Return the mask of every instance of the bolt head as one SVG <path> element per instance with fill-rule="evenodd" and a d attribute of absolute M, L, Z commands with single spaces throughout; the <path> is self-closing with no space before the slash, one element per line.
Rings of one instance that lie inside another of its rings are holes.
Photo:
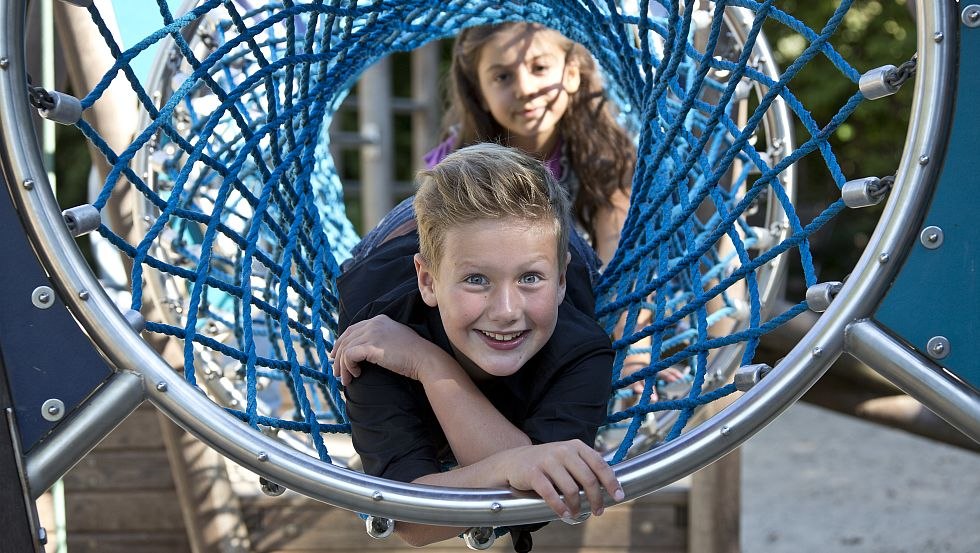
<path fill-rule="evenodd" d="M 35 184 L 33 179 L 25 179 L 22 184 L 23 188 L 27 190 L 32 190 Z"/>
<path fill-rule="evenodd" d="M 726 425 L 722 427 L 720 431 L 721 435 L 726 436 L 728 436 L 731 432 L 731 427 Z"/>
<path fill-rule="evenodd" d="M 384 499 L 382 492 L 378 491 L 374 491 L 372 495 L 372 499 L 375 501 L 380 501 Z"/>
<path fill-rule="evenodd" d="M 7 69 L 9 65 L 9 59 L 5 57 L 1 58 L 0 59 L 0 69 Z"/>
<path fill-rule="evenodd" d="M 83 301 L 87 301 L 89 299 L 90 295 L 88 291 L 80 291 L 78 295 L 79 299 Z"/>
<path fill-rule="evenodd" d="M 270 459 L 267 453 L 263 451 L 264 452 L 259 452 L 257 456 L 257 460 L 260 462 L 266 462 Z"/>
<path fill-rule="evenodd" d="M 919 157 L 918 161 L 920 165 L 927 165 L 931 158 L 927 155 L 923 155 Z"/>
<path fill-rule="evenodd" d="M 503 507 L 499 502 L 493 502 L 490 506 L 490 511 L 494 513 L 498 513 L 502 511 Z"/>
<path fill-rule="evenodd" d="M 887 263 L 890 259 L 890 255 L 887 253 L 881 253 L 878 257 L 878 259 L 879 263 L 883 264 Z"/>
<path fill-rule="evenodd" d="M 812 348 L 812 354 L 814 357 L 818 357 L 822 356 L 823 352 L 822 348 L 818 346 L 816 346 Z"/>
<path fill-rule="evenodd" d="M 167 390 L 167 383 L 162 381 L 157 383 L 155 387 L 157 391 L 162 392 L 166 392 Z"/>
<path fill-rule="evenodd" d="M 944 38 L 944 33 L 942 32 L 936 32 L 933 36 L 933 40 L 937 43 L 943 42 Z"/>

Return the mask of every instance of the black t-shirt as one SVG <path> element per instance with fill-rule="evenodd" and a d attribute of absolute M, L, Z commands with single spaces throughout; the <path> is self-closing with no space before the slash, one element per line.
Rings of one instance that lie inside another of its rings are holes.
<path fill-rule="evenodd" d="M 594 304 L 587 268 L 573 257 L 566 274 L 567 291 L 565 301 L 559 306 L 558 321 L 551 340 L 515 374 L 476 382 L 477 387 L 509 421 L 525 432 L 534 444 L 579 439 L 592 446 L 598 427 L 605 419 L 614 354 L 608 337 L 593 318 Z M 405 482 L 443 470 L 455 460 L 420 383 L 379 367 L 362 362 L 362 374 L 348 386 L 346 392 L 354 449 L 360 454 L 365 473 Z M 340 301 L 339 332 L 351 324 L 383 314 L 405 325 L 453 355 L 437 309 L 425 305 L 418 290 L 413 257 L 418 251 L 418 235 L 414 232 L 382 244 L 366 258 L 350 265 L 338 281 Z M 474 436 L 480 440 L 493 440 L 495 436 Z"/>

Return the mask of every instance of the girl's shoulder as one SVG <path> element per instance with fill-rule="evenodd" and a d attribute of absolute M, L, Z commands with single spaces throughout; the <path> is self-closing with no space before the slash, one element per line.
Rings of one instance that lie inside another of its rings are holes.
<path fill-rule="evenodd" d="M 455 125 L 447 130 L 447 138 L 423 156 L 423 160 L 427 169 L 430 169 L 443 160 L 448 155 L 456 149 L 457 135 L 457 131 Z"/>

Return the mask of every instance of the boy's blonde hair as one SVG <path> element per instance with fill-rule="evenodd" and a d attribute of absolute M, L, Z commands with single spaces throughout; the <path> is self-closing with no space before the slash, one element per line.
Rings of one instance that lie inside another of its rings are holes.
<path fill-rule="evenodd" d="M 418 190 L 414 200 L 414 205 L 420 242 L 420 254 L 434 269 L 438 268 L 448 228 L 482 219 L 500 219 L 510 217 L 530 221 L 554 222 L 559 264 L 563 271 L 568 250 L 570 211 L 570 203 L 566 192 L 555 180 L 541 162 L 515 149 L 491 143 L 481 143 L 452 152 L 432 169 L 420 171 L 417 175 Z"/>

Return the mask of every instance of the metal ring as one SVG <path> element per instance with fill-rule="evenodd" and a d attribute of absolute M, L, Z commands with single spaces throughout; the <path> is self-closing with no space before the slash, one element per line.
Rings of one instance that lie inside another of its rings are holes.
<path fill-rule="evenodd" d="M 106 356 L 118 367 L 141 372 L 146 383 L 165 382 L 170 390 L 163 394 L 148 385 L 147 394 L 157 406 L 219 452 L 244 464 L 247 468 L 299 492 L 350 510 L 369 512 L 411 522 L 459 525 L 512 524 L 555 519 L 554 513 L 541 500 L 517 495 L 506 490 L 473 490 L 401 484 L 326 465 L 256 432 L 226 432 L 227 428 L 240 427 L 239 421 L 187 385 L 130 327 L 97 282 L 65 228 L 57 203 L 46 185 L 31 193 L 13 186 L 11 192 L 20 210 L 30 215 L 25 226 L 42 261 L 74 313 Z M 917 1 L 920 72 L 916 82 L 910 136 L 891 195 L 878 228 L 839 297 L 819 321 L 763 382 L 746 393 L 724 412 L 673 441 L 614 467 L 629 499 L 639 497 L 671 483 L 731 451 L 774 418 L 813 385 L 842 351 L 844 325 L 870 312 L 890 283 L 900 263 L 877 263 L 880 252 L 905 253 L 916 236 L 913 221 L 930 197 L 940 164 L 918 165 L 917 157 L 927 151 L 937 159 L 950 123 L 952 98 L 947 89 L 952 78 L 955 41 L 934 42 L 930 37 L 936 29 L 955 37 L 957 19 L 947 2 Z M 38 151 L 21 146 L 35 143 L 32 121 L 23 96 L 26 85 L 22 55 L 9 56 L 10 71 L 0 72 L 0 146 L 8 163 L 3 168 L 7 182 L 18 183 L 30 178 L 44 183 L 46 176 Z M 0 39 L 0 53 L 22 51 L 25 1 L 0 0 L 0 24 L 5 31 Z M 254 460 L 258 451 L 268 452 L 270 460 L 264 464 Z M 809 351 L 819 344 L 827 354 L 813 357 Z M 89 301 L 79 300 L 80 291 L 91 291 Z M 372 500 L 373 491 L 383 492 L 383 501 Z M 488 507 L 495 502 L 501 506 L 495 513 Z"/>

